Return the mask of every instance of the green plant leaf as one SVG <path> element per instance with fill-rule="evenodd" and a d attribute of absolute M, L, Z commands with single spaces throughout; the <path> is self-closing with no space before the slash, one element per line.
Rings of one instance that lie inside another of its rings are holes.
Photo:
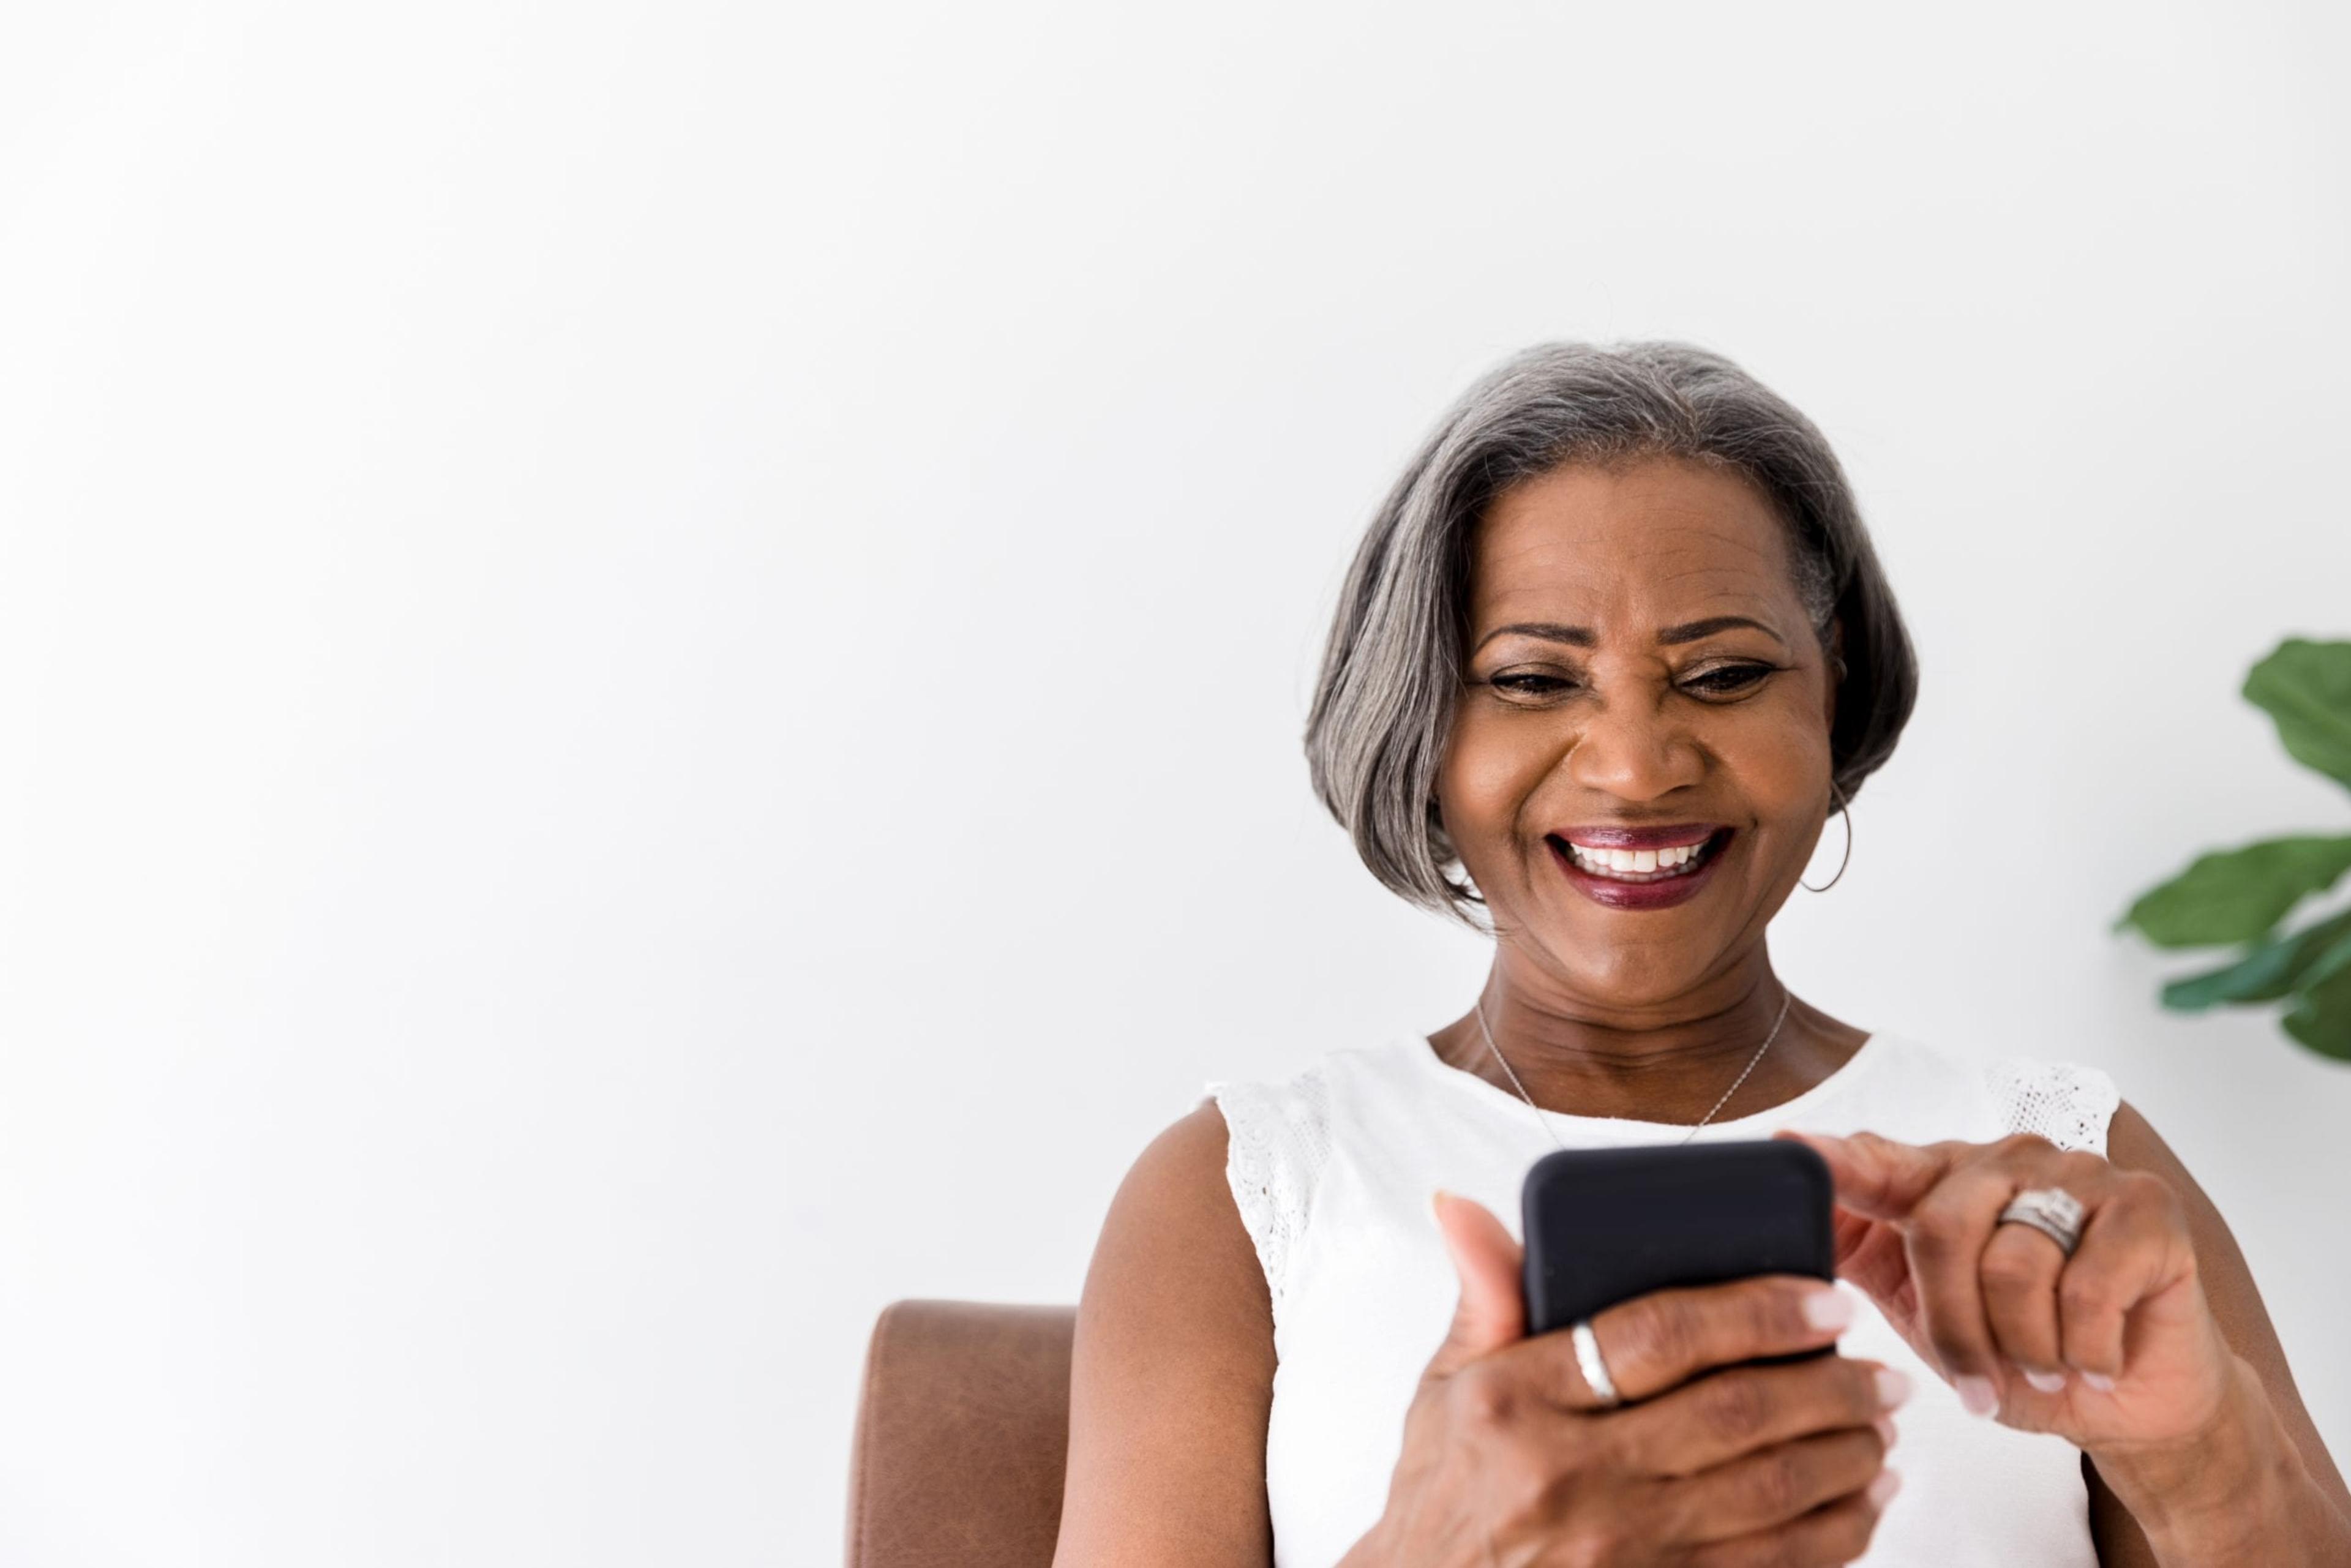
<path fill-rule="evenodd" d="M 2315 1052 L 2339 1061 L 2351 1061 L 2351 962 L 2347 962 L 2330 976 L 2297 995 L 2295 1006 L 2282 1018 L 2282 1026 L 2289 1035 Z"/>
<path fill-rule="evenodd" d="M 2265 936 L 2301 897 L 2328 887 L 2351 867 L 2351 837 L 2297 835 L 2255 842 L 2237 849 L 2203 853 L 2172 879 L 2143 894 L 2116 925 L 2116 930 L 2134 925 L 2157 946 L 2174 947 L 2250 942 Z"/>
<path fill-rule="evenodd" d="M 2241 695 L 2273 716 L 2285 750 L 2299 761 L 2346 785 L 2351 785 L 2351 642 L 2322 643 L 2290 637 L 2250 669 Z"/>
<path fill-rule="evenodd" d="M 2169 981 L 2161 991 L 2162 1005 L 2176 1011 L 2198 1011 L 2218 1004 L 2269 1001 L 2283 998 L 2307 977 L 2315 980 L 2351 962 L 2351 910 L 2346 910 L 2283 938 L 2262 943 L 2226 967 Z"/>

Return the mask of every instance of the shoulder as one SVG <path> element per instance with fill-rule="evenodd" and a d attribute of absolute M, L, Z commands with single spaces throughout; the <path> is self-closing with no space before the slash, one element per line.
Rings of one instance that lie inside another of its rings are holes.
<path fill-rule="evenodd" d="M 1165 1239 L 1178 1253 L 1194 1244 L 1222 1239 L 1228 1253 L 1237 1240 L 1240 1256 L 1247 1258 L 1249 1242 L 1227 1190 L 1226 1171 L 1230 1154 L 1227 1122 L 1213 1100 L 1205 1101 L 1165 1129 L 1140 1153 L 1114 1196 L 1102 1237 L 1102 1248 L 1127 1239 Z M 1097 1270 L 1104 1260 L 1102 1249 L 1097 1249 Z"/>
<path fill-rule="evenodd" d="M 1163 1130 L 1138 1155 L 1111 1202 L 1080 1299 L 1071 1362 L 1070 1437 L 1060 1542 L 1064 1561 L 1267 1561 L 1262 1460 L 1275 1361 L 1270 1310 L 1250 1243 L 1226 1187 L 1227 1128 L 1214 1103 L 1206 1102 Z M 1181 1555 L 1170 1542 L 1196 1542 L 1208 1558 Z"/>
<path fill-rule="evenodd" d="M 1216 1358 L 1253 1365 L 1260 1354 L 1270 1381 L 1273 1325 L 1279 1316 L 1290 1253 L 1304 1235 L 1309 1210 L 1331 1148 L 1333 1089 L 1382 1066 L 1383 1051 L 1351 1049 L 1332 1051 L 1285 1077 L 1211 1082 L 1202 1103 L 1162 1131 L 1139 1155 L 1112 1200 L 1080 1304 L 1081 1339 L 1094 1321 L 1096 1349 L 1131 1341 L 1141 1354 L 1170 1343 L 1169 1333 L 1197 1343 L 1203 1334 L 1219 1337 Z"/>
<path fill-rule="evenodd" d="M 1245 1140 L 1233 1136 L 1213 1097 L 1170 1124 L 1142 1150 L 1118 1187 L 1106 1216 L 1081 1301 L 1081 1331 L 1098 1307 L 1114 1310 L 1121 1322 L 1155 1338 L 1169 1326 L 1153 1321 L 1171 1313 L 1192 1325 L 1218 1325 L 1244 1342 L 1270 1343 L 1270 1312 L 1250 1234 L 1228 1176 Z"/>
<path fill-rule="evenodd" d="M 1417 1040 L 1401 1036 L 1383 1043 L 1332 1050 L 1281 1079 L 1212 1082 L 1206 1088 L 1227 1129 L 1226 1180 L 1234 1207 L 1251 1241 L 1276 1318 L 1281 1314 L 1293 1258 L 1299 1252 L 1337 1146 L 1377 1138 L 1399 1116 L 1417 1116 L 1418 1095 L 1426 1089 L 1411 1051 Z"/>
<path fill-rule="evenodd" d="M 1077 1343 L 1080 1360 L 1100 1369 L 1116 1364 L 1137 1375 L 1186 1349 L 1204 1354 L 1221 1366 L 1247 1365 L 1271 1352 L 1270 1315 L 1249 1239 L 1228 1195 L 1224 1174 L 1228 1148 L 1224 1124 L 1212 1103 L 1203 1103 L 1163 1130 L 1138 1155 L 1113 1197 L 1090 1264 L 1078 1309 Z"/>

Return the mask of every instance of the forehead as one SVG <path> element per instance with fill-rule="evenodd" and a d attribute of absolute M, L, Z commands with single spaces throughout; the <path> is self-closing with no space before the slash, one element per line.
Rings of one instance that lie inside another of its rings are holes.
<path fill-rule="evenodd" d="M 1618 614 L 1669 617 L 1665 607 L 1731 600 L 1797 612 L 1786 529 L 1761 493 L 1738 474 L 1678 458 L 1648 458 L 1604 467 L 1578 463 L 1510 486 L 1489 505 L 1474 539 L 1471 589 L 1473 623 L 1521 619 L 1539 609 L 1554 620 L 1568 611 L 1590 620 Z"/>

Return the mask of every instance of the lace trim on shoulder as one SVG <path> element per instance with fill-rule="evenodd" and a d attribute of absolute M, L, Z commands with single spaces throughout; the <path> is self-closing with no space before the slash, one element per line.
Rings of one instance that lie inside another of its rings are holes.
<path fill-rule="evenodd" d="M 2008 1132 L 2037 1134 L 2062 1148 L 2105 1155 L 2109 1121 L 2120 1100 L 2113 1077 L 2103 1070 L 2085 1064 L 2008 1056 L 1985 1066 L 1986 1079 Z"/>
<path fill-rule="evenodd" d="M 1320 1071 L 1311 1069 L 1283 1083 L 1211 1082 L 1207 1090 L 1218 1104 L 1228 1127 L 1227 1179 L 1260 1262 L 1276 1314 L 1283 1307 L 1289 1259 L 1303 1233 L 1315 1184 L 1329 1153 L 1328 1088 Z"/>

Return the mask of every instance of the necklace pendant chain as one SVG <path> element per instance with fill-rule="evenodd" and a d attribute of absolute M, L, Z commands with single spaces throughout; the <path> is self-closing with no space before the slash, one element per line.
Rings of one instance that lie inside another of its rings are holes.
<path fill-rule="evenodd" d="M 1520 1099 L 1525 1102 L 1550 1140 L 1562 1150 L 1566 1147 L 1498 1047 L 1482 1011 L 1482 998 L 1472 1004 L 1486 1043 Z M 1775 1040 L 1792 1000 L 1792 993 L 1786 993 L 1771 1030 L 1736 1079 L 1699 1122 L 1694 1124 L 1678 1143 L 1685 1145 L 1694 1139 L 1699 1130 L 1708 1124 L 1752 1071 Z"/>

